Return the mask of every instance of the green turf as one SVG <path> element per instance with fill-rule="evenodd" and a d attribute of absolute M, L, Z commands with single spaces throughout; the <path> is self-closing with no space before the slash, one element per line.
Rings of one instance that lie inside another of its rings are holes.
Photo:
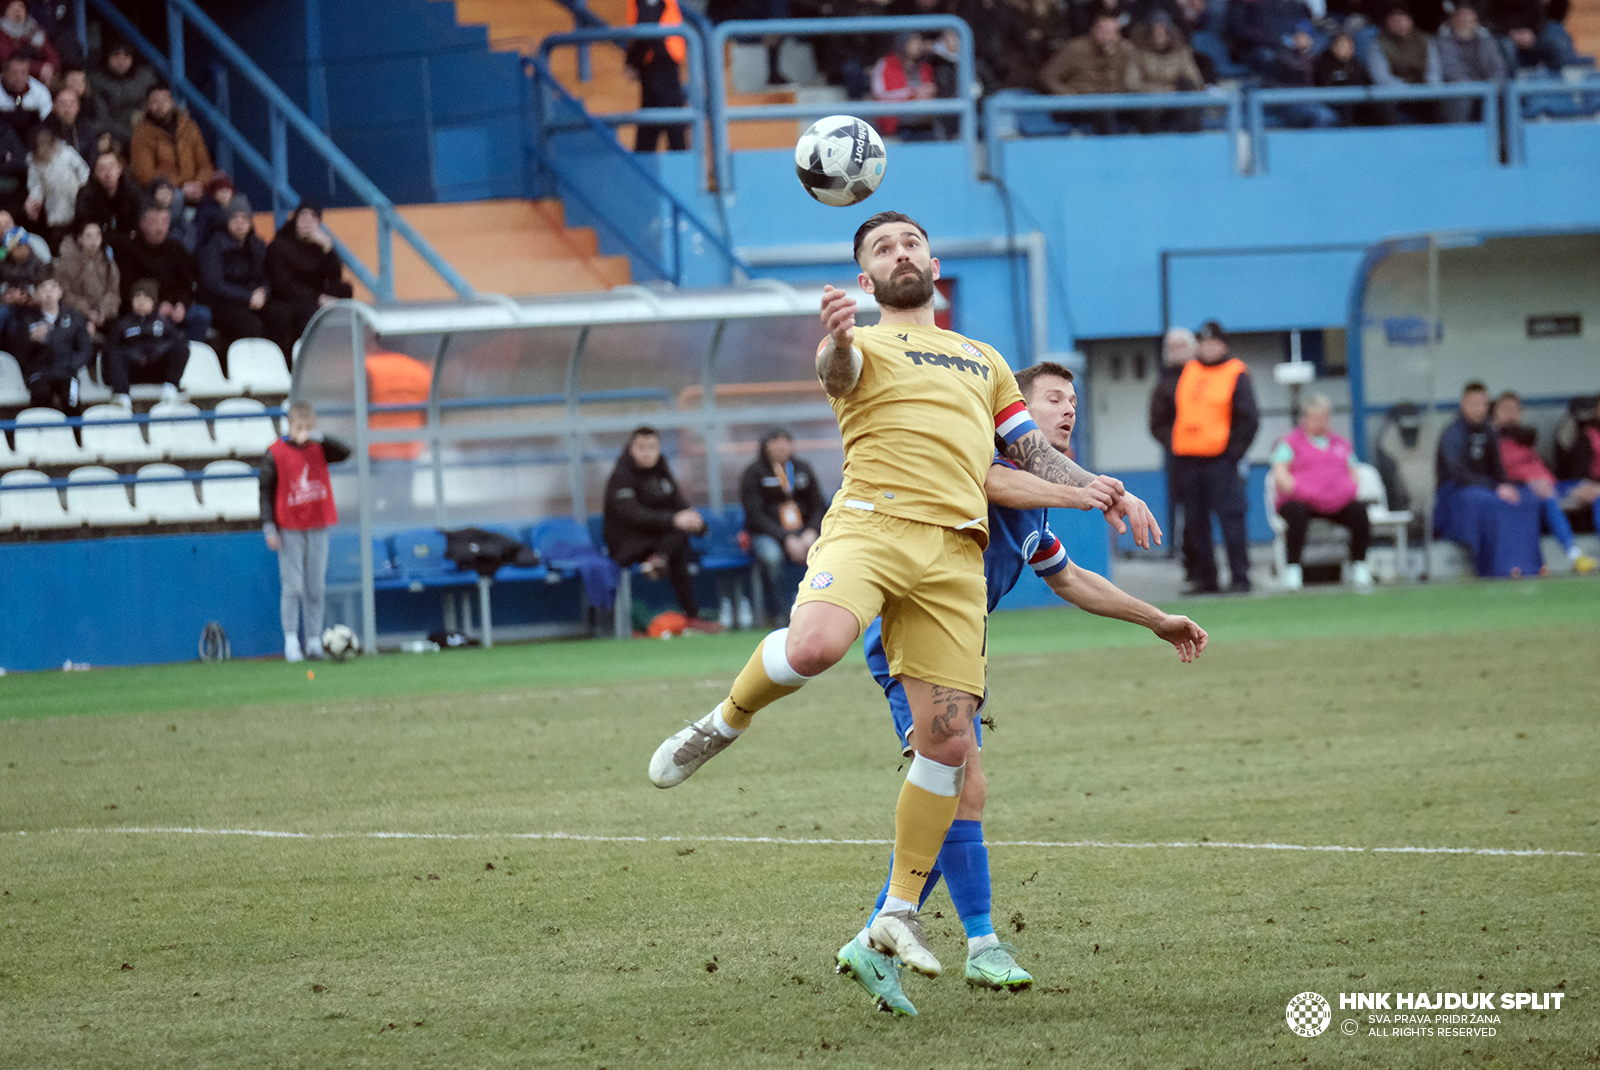
<path fill-rule="evenodd" d="M 985 738 L 991 841 L 1283 844 L 1575 851 L 1582 856 L 1279 851 L 1212 846 L 995 846 L 995 920 L 1039 985 L 1017 996 L 971 992 L 960 982 L 961 933 L 942 891 L 930 931 L 951 975 L 906 983 L 923 1016 L 900 1021 L 872 1012 L 859 988 L 831 974 L 832 953 L 859 925 L 882 877 L 885 848 L 841 843 L 735 843 L 693 838 L 886 839 L 901 776 L 881 702 L 860 665 L 844 665 L 760 717 L 752 733 L 680 789 L 658 792 L 642 776 L 649 750 L 677 724 L 710 708 L 748 651 L 750 636 L 659 643 L 558 645 L 384 659 L 305 672 L 268 663 L 11 677 L 0 738 L 0 1067 L 154 1066 L 949 1067 L 979 1066 L 1188 1067 L 1574 1067 L 1600 1062 L 1600 942 L 1594 903 L 1600 868 L 1600 741 L 1591 671 L 1600 629 L 1591 585 L 1532 581 L 1354 596 L 1191 603 L 1216 645 L 1188 668 L 1137 632 L 1064 611 L 996 616 L 991 676 L 999 727 Z M 1288 998 L 1309 989 L 1335 1000 L 1339 991 L 1516 991 L 1563 991 L 1562 1011 L 1500 1011 L 1496 1038 L 1296 1037 L 1283 1022 Z M 294 831 L 314 838 L 129 833 L 116 829 L 176 827 Z M 630 842 L 528 839 L 522 833 L 644 837 Z M 476 839 L 377 839 L 366 832 L 472 834 Z"/>

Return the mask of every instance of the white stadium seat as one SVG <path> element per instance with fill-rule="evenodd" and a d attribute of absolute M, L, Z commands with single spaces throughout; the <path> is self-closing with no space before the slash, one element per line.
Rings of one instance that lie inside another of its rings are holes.
<path fill-rule="evenodd" d="M 192 396 L 205 397 L 223 397 L 236 394 L 240 391 L 223 375 L 217 353 L 207 343 L 190 341 L 188 361 L 179 388 Z"/>
<path fill-rule="evenodd" d="M 216 457 L 221 453 L 214 441 L 205 420 L 192 419 L 167 422 L 162 418 L 177 417 L 197 417 L 201 412 L 196 405 L 184 402 L 171 402 L 154 405 L 148 414 L 153 418 L 148 426 L 152 456 L 179 459 Z"/>
<path fill-rule="evenodd" d="M 135 514 L 125 485 L 113 482 L 119 476 L 114 470 L 101 466 L 88 466 L 75 469 L 67 475 L 69 485 L 66 489 L 66 511 L 69 521 L 95 526 L 127 525 L 139 522 L 140 518 Z M 88 483 L 96 485 L 80 486 L 73 484 Z"/>
<path fill-rule="evenodd" d="M 27 405 L 31 399 L 18 363 L 11 354 L 0 352 L 0 406 L 11 407 Z"/>
<path fill-rule="evenodd" d="M 67 527 L 68 523 L 58 491 L 48 485 L 50 479 L 45 473 L 25 469 L 8 472 L 0 477 L 0 497 L 0 531 L 20 528 L 26 530 Z M 27 486 L 32 489 L 8 489 Z"/>
<path fill-rule="evenodd" d="M 185 523 L 210 520 L 215 516 L 200 503 L 197 493 L 197 484 L 191 480 L 167 482 L 144 482 L 151 479 L 174 480 L 185 475 L 185 470 L 174 464 L 156 463 L 142 466 L 137 473 L 139 482 L 134 485 L 134 511 L 141 520 L 156 523 Z"/>
<path fill-rule="evenodd" d="M 26 467 L 28 463 L 11 449 L 8 437 L 4 432 L 0 432 L 0 470 Z"/>
<path fill-rule="evenodd" d="M 251 520 L 260 519 L 258 478 L 216 478 L 251 472 L 251 465 L 239 460 L 218 460 L 205 465 L 201 496 L 207 515 L 225 520 Z"/>
<path fill-rule="evenodd" d="M 229 398 L 218 402 L 214 411 L 220 416 L 231 414 L 252 414 L 238 418 L 213 420 L 217 452 L 243 458 L 256 458 L 265 452 L 278 437 L 278 431 L 274 420 L 265 414 L 265 405 L 260 401 L 248 398 Z"/>
<path fill-rule="evenodd" d="M 53 408 L 28 408 L 16 416 L 17 423 L 33 426 L 18 428 L 15 433 L 15 451 L 25 461 L 35 465 L 78 464 L 88 458 L 80 448 L 71 428 L 65 425 L 66 416 Z"/>
<path fill-rule="evenodd" d="M 158 458 L 162 455 L 148 445 L 139 425 L 129 421 L 130 413 L 118 405 L 94 405 L 83 412 L 83 452 L 86 458 L 106 463 L 141 461 Z"/>
<path fill-rule="evenodd" d="M 85 367 L 79 370 L 77 374 L 79 385 L 79 403 L 83 405 L 97 405 L 112 401 L 113 395 L 111 390 L 93 377 L 89 368 Z"/>
<path fill-rule="evenodd" d="M 233 342 L 228 351 L 229 379 L 236 389 L 252 395 L 287 395 L 291 387 L 291 376 L 283 354 L 275 343 L 266 338 L 242 338 Z"/>

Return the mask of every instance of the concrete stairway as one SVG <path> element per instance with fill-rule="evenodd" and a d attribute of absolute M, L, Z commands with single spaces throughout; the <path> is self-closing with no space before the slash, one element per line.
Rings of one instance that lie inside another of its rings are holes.
<path fill-rule="evenodd" d="M 559 201 L 492 200 L 466 203 L 402 206 L 399 212 L 480 292 L 521 296 L 534 294 L 592 292 L 631 282 L 630 264 L 625 256 L 600 256 L 595 234 L 590 228 L 566 228 Z M 450 300 L 456 295 L 397 235 L 394 242 L 396 298 L 405 301 Z M 328 209 L 324 224 L 370 266 L 377 264 L 377 227 L 375 211 L 364 209 Z M 355 283 L 357 299 L 373 298 L 359 283 Z"/>

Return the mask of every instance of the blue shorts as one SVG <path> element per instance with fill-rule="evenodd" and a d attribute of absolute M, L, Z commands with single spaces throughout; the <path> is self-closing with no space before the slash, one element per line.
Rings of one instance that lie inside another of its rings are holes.
<path fill-rule="evenodd" d="M 888 658 L 882 643 L 881 618 L 874 618 L 863 635 L 864 650 L 868 667 L 879 686 L 883 688 L 890 707 L 893 728 L 901 746 L 903 756 L 909 757 L 913 751 L 907 739 L 913 726 L 912 714 L 904 687 L 890 672 Z M 977 746 L 982 747 L 982 727 L 980 718 L 987 705 L 987 688 L 973 724 Z"/>

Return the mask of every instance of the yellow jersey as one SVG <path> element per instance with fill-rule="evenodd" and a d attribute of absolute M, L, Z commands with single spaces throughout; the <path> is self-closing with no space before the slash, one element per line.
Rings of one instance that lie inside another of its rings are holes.
<path fill-rule="evenodd" d="M 833 505 L 869 510 L 936 526 L 973 531 L 981 545 L 986 545 L 988 505 L 983 485 L 995 452 L 996 434 L 1011 443 L 1034 427 L 1010 367 L 993 348 L 935 326 L 879 325 L 854 328 L 855 344 L 864 358 L 856 389 L 843 398 L 829 398 L 840 425 L 844 450 L 843 482 Z"/>

